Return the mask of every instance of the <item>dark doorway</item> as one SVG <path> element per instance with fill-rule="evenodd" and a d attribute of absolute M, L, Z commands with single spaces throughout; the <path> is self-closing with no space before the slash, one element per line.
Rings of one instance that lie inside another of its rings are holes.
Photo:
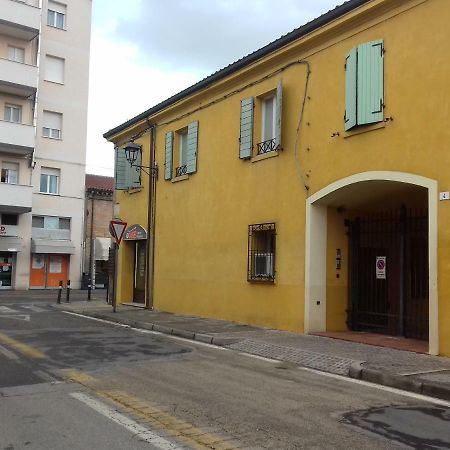
<path fill-rule="evenodd" d="M 145 294 L 146 272 L 146 240 L 140 240 L 135 242 L 135 259 L 134 274 L 133 297 L 133 302 L 138 303 L 145 303 Z"/>
<path fill-rule="evenodd" d="M 349 239 L 349 299 L 347 324 L 350 330 L 376 332 L 424 340 L 428 339 L 429 316 L 428 311 L 428 210 L 402 208 L 387 212 L 371 214 L 346 222 Z"/>

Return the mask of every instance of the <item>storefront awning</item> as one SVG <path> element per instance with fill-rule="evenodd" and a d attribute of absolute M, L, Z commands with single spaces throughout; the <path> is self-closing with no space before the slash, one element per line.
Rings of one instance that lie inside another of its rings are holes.
<path fill-rule="evenodd" d="M 0 237 L 0 251 L 5 252 L 20 252 L 22 249 L 22 239 L 17 237 Z"/>
<path fill-rule="evenodd" d="M 59 254 L 75 254 L 75 247 L 71 240 L 60 240 L 38 239 L 32 239 L 31 249 L 31 253 Z"/>

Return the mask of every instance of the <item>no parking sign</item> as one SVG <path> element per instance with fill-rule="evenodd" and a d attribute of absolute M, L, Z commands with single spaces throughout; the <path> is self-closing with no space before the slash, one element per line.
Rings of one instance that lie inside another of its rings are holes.
<path fill-rule="evenodd" d="M 377 256 L 376 259 L 376 279 L 386 279 L 386 256 Z"/>

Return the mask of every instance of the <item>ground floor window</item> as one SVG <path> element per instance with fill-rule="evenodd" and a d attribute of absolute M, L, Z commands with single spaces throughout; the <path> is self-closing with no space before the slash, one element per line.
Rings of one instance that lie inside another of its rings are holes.
<path fill-rule="evenodd" d="M 276 227 L 275 223 L 264 223 L 249 225 L 248 232 L 248 266 L 247 281 L 263 281 L 274 282 L 275 278 L 275 266 L 276 232 Z"/>

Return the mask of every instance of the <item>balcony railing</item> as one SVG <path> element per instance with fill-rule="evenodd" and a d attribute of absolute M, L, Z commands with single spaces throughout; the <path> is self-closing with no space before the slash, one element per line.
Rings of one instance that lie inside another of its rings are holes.
<path fill-rule="evenodd" d="M 268 153 L 274 151 L 278 150 L 278 146 L 275 139 L 271 139 L 257 144 L 257 155 L 260 155 Z"/>
<path fill-rule="evenodd" d="M 32 186 L 4 183 L 0 183 L 0 212 L 7 213 L 17 213 L 17 214 L 29 212 L 32 210 Z"/>
<path fill-rule="evenodd" d="M 35 131 L 34 126 L 24 124 L 5 121 L 0 120 L 0 151 L 23 156 L 29 154 L 33 151 L 35 144 Z"/>
<path fill-rule="evenodd" d="M 2 58 L 0 58 L 0 91 L 6 93 L 24 97 L 28 97 L 36 91 L 37 87 L 38 71 L 37 66 L 17 62 Z"/>
<path fill-rule="evenodd" d="M 31 40 L 39 34 L 39 30 L 41 17 L 41 13 L 37 0 L 29 0 L 25 2 L 12 0 L 0 0 L 1 21 L 0 24 L 0 34 L 11 36 L 28 41 Z"/>
<path fill-rule="evenodd" d="M 183 165 L 181 166 L 176 168 L 175 171 L 175 176 L 178 177 L 182 176 L 187 174 L 187 165 Z"/>

